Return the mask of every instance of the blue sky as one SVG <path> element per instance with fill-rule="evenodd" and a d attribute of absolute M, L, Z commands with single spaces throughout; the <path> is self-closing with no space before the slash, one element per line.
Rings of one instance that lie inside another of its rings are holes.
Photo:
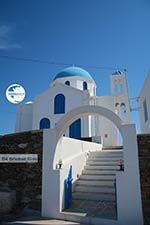
<path fill-rule="evenodd" d="M 9 133 L 14 131 L 15 122 L 16 106 L 8 102 L 5 97 L 5 91 L 8 85 L 14 83 L 18 83 L 24 86 L 26 90 L 26 97 L 24 101 L 32 100 L 35 96 L 48 88 L 49 84 L 57 73 L 66 66 L 60 65 L 54 65 L 13 60 L 1 57 L 5 55 L 12 57 L 31 58 L 69 64 L 81 65 L 84 69 L 88 70 L 95 80 L 98 86 L 97 95 L 105 95 L 109 94 L 109 75 L 116 69 L 95 69 L 86 66 L 106 67 L 127 69 L 128 73 L 129 93 L 131 98 L 138 96 L 141 87 L 150 68 L 149 54 L 150 50 L 150 4 L 149 0 L 125 0 L 65 0 L 32 0 L 28 1 L 22 0 L 0 0 L 0 134 Z M 132 115 L 132 121 L 136 123 L 139 130 L 138 114 L 135 111 Z"/>

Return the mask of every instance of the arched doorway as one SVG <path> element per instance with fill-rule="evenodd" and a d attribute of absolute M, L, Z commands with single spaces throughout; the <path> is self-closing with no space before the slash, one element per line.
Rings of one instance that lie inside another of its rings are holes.
<path fill-rule="evenodd" d="M 81 136 L 81 119 L 79 119 L 75 121 L 69 126 L 69 137 L 72 138 L 80 138 Z"/>
<path fill-rule="evenodd" d="M 55 146 L 53 150 L 53 164 L 52 162 L 53 168 L 56 168 L 56 164 L 58 160 L 60 152 L 58 150 L 57 146 L 59 146 L 61 142 L 63 135 L 70 125 L 81 118 L 81 117 L 91 115 L 99 115 L 104 117 L 111 121 L 111 122 L 115 124 L 115 125 L 118 129 L 119 130 L 121 135 L 122 135 L 122 121 L 119 116 L 118 116 L 114 113 L 108 109 L 100 106 L 96 106 L 90 105 L 92 106 L 87 105 L 89 106 L 84 106 L 76 108 L 70 111 L 63 116 L 58 122 L 55 128 L 56 130 L 56 141 L 54 145 Z"/>
<path fill-rule="evenodd" d="M 113 112 L 103 107 L 97 106 L 83 106 L 74 109 L 69 112 L 60 119 L 54 129 L 45 129 L 44 132 L 43 158 L 42 183 L 42 216 L 57 218 L 62 218 L 61 212 L 63 208 L 64 186 L 64 181 L 67 175 L 69 166 L 73 164 L 75 172 L 79 164 L 78 163 L 81 159 L 81 155 L 75 155 L 75 157 L 69 157 L 63 165 L 62 169 L 58 169 L 56 165 L 60 157 L 63 135 L 68 127 L 75 121 L 83 116 L 94 115 L 98 115 L 103 116 L 113 122 L 119 130 L 121 134 L 123 139 L 124 153 L 124 166 L 125 170 L 121 172 L 118 171 L 116 182 L 117 188 L 117 203 L 118 219 L 114 225 L 121 224 L 135 224 L 137 225 L 142 224 L 142 209 L 141 205 L 140 182 L 139 175 L 138 154 L 137 143 L 136 130 L 134 124 L 123 124 L 122 120 Z M 66 148 L 63 149 L 66 158 L 67 151 L 70 152 L 72 144 L 70 145 L 66 152 Z M 101 219 L 99 223 L 101 225 Z M 81 152 L 84 154 L 86 152 Z M 78 156 L 78 161 L 76 160 Z"/>

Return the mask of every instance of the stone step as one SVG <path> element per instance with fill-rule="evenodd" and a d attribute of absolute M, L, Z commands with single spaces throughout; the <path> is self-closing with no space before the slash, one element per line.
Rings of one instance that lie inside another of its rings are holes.
<path fill-rule="evenodd" d="M 96 161 L 88 160 L 86 164 L 87 165 L 101 165 L 99 166 L 108 165 L 113 165 L 118 166 L 120 162 L 120 160 L 114 162 L 110 161 L 105 162 L 103 161 Z"/>
<path fill-rule="evenodd" d="M 78 192 L 82 192 L 95 193 L 103 193 L 107 194 L 105 193 L 115 194 L 115 190 L 114 187 L 103 187 L 99 186 L 97 187 L 80 185 L 76 185 L 74 188 L 74 191 Z"/>
<path fill-rule="evenodd" d="M 90 154 L 91 155 L 103 154 L 104 155 L 123 155 L 123 150 L 109 150 L 105 151 L 101 150 L 102 151 L 91 151 Z"/>
<path fill-rule="evenodd" d="M 110 153 L 104 152 L 93 152 L 89 154 L 91 155 L 89 156 L 99 156 L 112 157 L 119 157 L 117 156 L 123 157 L 123 153 L 114 153 L 108 152 Z"/>
<path fill-rule="evenodd" d="M 116 174 L 116 170 L 95 170 L 87 169 L 82 171 L 82 175 L 98 175 L 96 176 L 101 175 L 114 175 L 115 176 Z"/>
<path fill-rule="evenodd" d="M 90 166 L 92 165 L 87 165 L 83 168 L 86 170 L 116 170 L 114 171 L 119 170 L 120 170 L 120 166 L 112 165 L 104 165 L 100 166 L 98 165 Z"/>
<path fill-rule="evenodd" d="M 121 157 L 89 157 L 87 160 L 87 162 L 91 162 L 89 161 L 94 162 L 116 162 L 116 163 L 120 161 L 120 159 L 124 159 Z"/>
<path fill-rule="evenodd" d="M 94 186 L 95 188 L 95 186 L 104 187 L 112 187 L 113 189 L 114 185 L 114 180 L 110 181 L 110 180 L 101 181 L 85 180 L 79 179 L 76 183 L 76 185 L 81 185 L 82 187 L 82 185 L 90 187 Z"/>
<path fill-rule="evenodd" d="M 79 192 L 73 192 L 72 195 L 72 199 L 75 200 L 86 200 L 101 201 L 115 201 L 115 196 L 114 194 L 110 194 L 106 193 L 108 194 L 95 193 Z"/>
<path fill-rule="evenodd" d="M 123 156 L 119 155 L 107 155 L 109 156 L 103 155 L 90 155 L 87 159 L 87 160 L 91 159 L 91 160 L 95 159 L 94 160 L 98 159 L 96 160 L 109 160 L 107 161 L 111 160 L 114 160 L 123 159 Z"/>
<path fill-rule="evenodd" d="M 104 155 L 91 155 L 88 157 L 88 161 L 89 159 L 94 160 L 92 159 L 96 160 L 94 159 L 101 160 L 107 160 L 105 159 L 110 160 L 116 160 L 123 159 L 123 156 L 119 155 L 115 156 L 117 155 L 112 155 L 108 156 Z"/>
<path fill-rule="evenodd" d="M 87 174 L 82 174 L 80 177 L 80 179 L 85 180 L 92 180 L 99 181 L 97 180 L 102 181 L 103 179 L 103 181 L 107 180 L 114 181 L 115 177 L 115 173 L 114 175 L 106 175 L 108 174 L 104 175 L 99 174 L 101 175 L 95 175 L 95 174 L 93 175 L 89 174 L 91 175 Z"/>

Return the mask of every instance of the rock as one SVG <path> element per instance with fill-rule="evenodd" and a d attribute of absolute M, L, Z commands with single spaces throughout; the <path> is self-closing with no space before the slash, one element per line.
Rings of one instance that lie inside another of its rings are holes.
<path fill-rule="evenodd" d="M 23 197 L 21 201 L 21 203 L 25 204 L 26 206 L 26 204 L 30 203 L 31 199 L 27 197 Z"/>
<path fill-rule="evenodd" d="M 20 148 L 25 149 L 27 147 L 28 143 L 21 143 L 17 146 Z"/>
<path fill-rule="evenodd" d="M 14 208 L 16 203 L 16 192 L 14 191 L 7 192 L 5 191 L 0 191 L 0 214 L 3 215 L 10 213 Z"/>
<path fill-rule="evenodd" d="M 37 195 L 36 198 L 37 200 L 41 200 L 41 195 Z"/>

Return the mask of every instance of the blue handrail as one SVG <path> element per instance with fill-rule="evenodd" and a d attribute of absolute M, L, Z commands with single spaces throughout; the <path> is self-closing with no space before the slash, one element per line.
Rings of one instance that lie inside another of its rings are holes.
<path fill-rule="evenodd" d="M 64 204 L 65 209 L 67 209 L 71 206 L 72 198 L 72 179 L 73 181 L 72 174 L 72 166 L 71 164 L 67 178 L 64 180 L 64 195 L 65 199 Z"/>

